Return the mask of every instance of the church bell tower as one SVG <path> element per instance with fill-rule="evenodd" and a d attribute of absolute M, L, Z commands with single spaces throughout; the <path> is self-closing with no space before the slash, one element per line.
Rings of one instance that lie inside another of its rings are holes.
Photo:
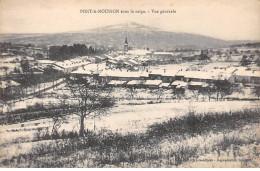
<path fill-rule="evenodd" d="M 127 52 L 128 50 L 128 42 L 126 37 L 124 45 L 124 52 Z"/>

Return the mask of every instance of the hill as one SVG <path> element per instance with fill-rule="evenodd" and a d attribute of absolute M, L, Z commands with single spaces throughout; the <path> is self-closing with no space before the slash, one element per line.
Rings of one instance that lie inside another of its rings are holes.
<path fill-rule="evenodd" d="M 203 48 L 220 47 L 232 45 L 235 42 L 227 41 L 210 37 L 196 34 L 184 33 L 180 33 L 165 31 L 155 28 L 143 25 L 133 22 L 129 22 L 127 23 L 113 25 L 86 30 L 74 32 L 59 33 L 43 34 L 1 34 L 1 41 L 5 41 L 13 43 L 30 43 L 42 45 L 61 45 L 65 44 L 70 45 L 76 43 L 83 43 L 89 45 L 100 45 L 109 47 L 113 47 L 117 49 L 122 49 L 125 37 L 127 37 L 129 41 L 129 45 L 133 47 L 140 48 L 148 47 L 156 50 L 161 49 L 166 50 L 170 50 L 183 47 L 188 48 Z"/>

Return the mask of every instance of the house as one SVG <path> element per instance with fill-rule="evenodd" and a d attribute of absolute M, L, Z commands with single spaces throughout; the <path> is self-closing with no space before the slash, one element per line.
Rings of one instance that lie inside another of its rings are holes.
<path fill-rule="evenodd" d="M 79 78 L 79 77 L 86 78 L 92 76 L 97 75 L 99 74 L 93 71 L 87 70 L 83 67 L 81 68 L 80 68 L 77 70 L 70 73 L 71 76 Z"/>
<path fill-rule="evenodd" d="M 133 80 L 140 80 L 140 72 L 130 72 L 118 70 L 106 70 L 102 71 L 99 75 L 100 81 L 104 83 L 106 83 L 112 80 L 130 81 Z"/>
<path fill-rule="evenodd" d="M 132 55 L 143 56 L 152 54 L 150 53 L 152 52 L 146 49 L 131 49 L 132 50 L 128 50 L 126 53 L 125 51 L 125 54 Z"/>
<path fill-rule="evenodd" d="M 198 60 L 199 59 L 199 55 L 194 55 L 190 56 L 184 56 L 182 57 L 182 61 L 191 61 Z"/>
<path fill-rule="evenodd" d="M 21 84 L 16 82 L 12 80 L 7 80 L 9 81 L 2 81 L 1 84 L 1 88 L 4 89 L 13 87 L 17 87 L 21 85 Z"/>
<path fill-rule="evenodd" d="M 175 80 L 179 80 L 184 81 L 184 78 L 186 71 L 180 70 L 177 74 L 176 72 L 175 79 Z"/>
<path fill-rule="evenodd" d="M 127 61 L 129 63 L 133 66 L 138 66 L 140 64 L 138 62 L 132 59 L 131 59 Z"/>
<path fill-rule="evenodd" d="M 106 86 L 111 87 L 121 87 L 125 85 L 126 85 L 127 81 L 116 80 L 112 80 L 106 84 Z"/>
<path fill-rule="evenodd" d="M 175 89 L 179 89 L 177 88 L 182 89 L 187 89 L 188 87 L 188 83 L 180 80 L 176 80 L 170 84 L 170 87 Z"/>
<path fill-rule="evenodd" d="M 175 61 L 176 60 L 172 53 L 170 52 L 155 52 L 151 55 L 153 59 L 157 59 L 159 61 L 164 62 Z"/>
<path fill-rule="evenodd" d="M 235 72 L 233 76 L 234 78 L 234 83 L 252 84 L 260 84 L 260 71 L 245 71 L 247 70 L 243 71 L 239 70 Z"/>
<path fill-rule="evenodd" d="M 110 59 L 108 59 L 106 63 L 108 67 L 109 66 L 115 66 L 119 64 L 117 61 Z"/>
<path fill-rule="evenodd" d="M 130 88 L 134 87 L 135 88 L 139 88 L 143 87 L 143 85 L 145 82 L 145 80 L 134 80 L 130 81 L 125 85 Z"/>
<path fill-rule="evenodd" d="M 35 67 L 35 66 L 31 68 L 31 71 L 35 74 L 43 74 L 44 70 L 40 67 Z"/>
<path fill-rule="evenodd" d="M 172 83 L 175 79 L 176 74 L 180 71 L 178 70 L 164 70 L 164 71 L 161 76 L 162 76 L 162 81 L 165 83 Z"/>
<path fill-rule="evenodd" d="M 106 59 L 100 56 L 95 56 L 94 58 L 94 62 L 97 63 L 101 63 L 101 62 L 106 60 Z"/>
<path fill-rule="evenodd" d="M 14 54 L 12 53 L 1 53 L 0 55 L 2 58 L 6 58 L 14 56 Z"/>
<path fill-rule="evenodd" d="M 196 71 L 186 71 L 184 76 L 184 80 L 187 82 L 193 81 L 198 82 L 213 83 L 214 83 L 215 73 L 210 72 Z"/>
<path fill-rule="evenodd" d="M 141 72 L 140 75 L 140 80 L 148 80 L 149 78 L 149 73 L 147 72 Z"/>
<path fill-rule="evenodd" d="M 170 83 L 163 83 L 159 86 L 166 89 L 170 89 L 171 87 L 170 88 Z"/>
<path fill-rule="evenodd" d="M 75 58 L 70 60 L 66 60 L 62 62 L 57 62 L 53 64 L 53 68 L 56 70 L 63 71 L 61 72 L 69 73 L 73 71 L 74 71 L 80 67 L 90 64 L 90 62 L 84 57 L 80 57 L 82 58 Z"/>
<path fill-rule="evenodd" d="M 162 70 L 152 70 L 154 71 L 150 71 L 149 75 L 149 79 L 152 80 L 161 80 L 162 79 L 162 75 L 164 71 Z"/>
<path fill-rule="evenodd" d="M 208 87 L 208 84 L 204 82 L 199 82 L 191 81 L 190 83 L 189 81 L 188 88 L 189 89 L 194 90 L 198 90 L 202 88 Z"/>
<path fill-rule="evenodd" d="M 162 80 L 146 80 L 146 82 L 144 84 L 145 87 L 150 88 L 159 88 L 162 83 Z"/>
<path fill-rule="evenodd" d="M 53 66 L 53 65 L 55 62 L 56 61 L 48 60 L 37 60 L 36 63 L 38 66 L 45 67 Z"/>

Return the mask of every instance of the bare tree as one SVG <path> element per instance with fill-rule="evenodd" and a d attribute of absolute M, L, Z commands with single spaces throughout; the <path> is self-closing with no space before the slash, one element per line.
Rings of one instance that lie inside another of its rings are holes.
<path fill-rule="evenodd" d="M 129 95 L 130 100 L 133 100 L 135 95 L 137 92 L 134 87 L 130 87 L 132 88 L 128 88 L 127 91 Z"/>
<path fill-rule="evenodd" d="M 199 99 L 199 94 L 200 94 L 199 90 L 194 89 L 190 91 L 193 93 L 194 97 L 196 100 L 197 102 Z"/>
<path fill-rule="evenodd" d="M 85 128 L 84 122 L 86 118 L 96 114 L 100 115 L 103 111 L 109 107 L 113 106 L 114 102 L 114 100 L 110 97 L 111 89 L 107 89 L 103 86 L 99 84 L 98 85 L 98 80 L 93 78 L 88 79 L 90 80 L 79 81 L 75 81 L 68 79 L 68 86 L 70 89 L 72 98 L 74 101 L 74 106 L 75 106 L 77 110 L 76 114 L 79 116 L 80 124 L 79 136 L 84 136 Z"/>
<path fill-rule="evenodd" d="M 253 94 L 257 95 L 257 96 L 259 100 L 260 94 L 260 86 L 255 86 L 253 89 Z"/>
<path fill-rule="evenodd" d="M 185 95 L 185 89 L 179 88 L 177 88 L 173 90 L 173 97 L 177 97 L 178 100 L 182 99 Z"/>
<path fill-rule="evenodd" d="M 221 99 L 225 98 L 223 97 L 229 95 L 232 93 L 232 87 L 233 85 L 229 82 L 226 80 L 217 80 L 215 83 L 215 88 L 217 95 L 217 102 L 219 98 L 219 94 L 221 95 Z"/>
<path fill-rule="evenodd" d="M 241 85 L 235 86 L 233 84 L 232 88 L 232 92 L 236 92 L 237 94 L 237 98 L 239 98 L 239 95 L 242 94 L 244 95 L 244 91 L 243 87 L 244 89 L 243 85 L 239 84 Z"/>
<path fill-rule="evenodd" d="M 211 97 L 216 91 L 214 86 L 209 86 L 205 87 L 203 89 L 199 89 L 199 93 L 204 94 L 202 95 L 208 96 L 208 99 L 210 102 L 211 98 Z"/>
<path fill-rule="evenodd" d="M 67 101 L 69 97 L 68 95 L 64 94 L 62 94 L 62 95 L 58 97 L 58 98 L 60 102 L 59 107 L 61 110 L 62 111 L 58 110 L 54 113 L 53 114 L 51 118 L 52 118 L 53 122 L 52 131 L 51 135 L 54 136 L 52 135 L 57 135 L 58 133 L 58 131 L 61 126 L 66 120 L 65 114 L 69 111 L 67 111 L 68 108 Z"/>
<path fill-rule="evenodd" d="M 157 91 L 157 101 L 162 100 L 162 96 L 164 95 L 164 91 L 163 88 L 159 88 Z"/>

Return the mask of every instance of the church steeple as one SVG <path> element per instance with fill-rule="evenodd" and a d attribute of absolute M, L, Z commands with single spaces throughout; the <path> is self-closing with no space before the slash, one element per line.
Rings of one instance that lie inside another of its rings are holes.
<path fill-rule="evenodd" d="M 124 45 L 124 52 L 127 52 L 128 50 L 128 42 L 126 37 Z"/>

